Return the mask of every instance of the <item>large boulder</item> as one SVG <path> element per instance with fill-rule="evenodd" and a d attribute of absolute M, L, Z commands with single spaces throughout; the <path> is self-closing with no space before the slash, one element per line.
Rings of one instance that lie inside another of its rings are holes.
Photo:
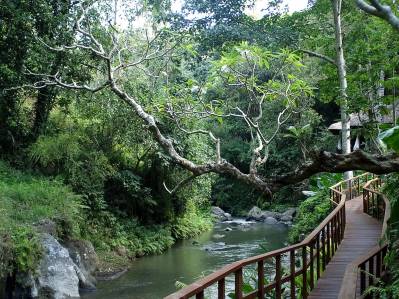
<path fill-rule="evenodd" d="M 248 211 L 247 218 L 245 219 L 250 220 L 260 221 L 262 220 L 263 212 L 259 207 L 255 206 L 253 206 L 249 212 Z"/>
<path fill-rule="evenodd" d="M 43 255 L 38 267 L 34 275 L 25 273 L 15 273 L 15 276 L 9 278 L 15 282 L 15 287 L 6 291 L 8 298 L 24 298 L 53 299 L 76 298 L 80 297 L 79 290 L 83 288 L 88 289 L 95 289 L 95 281 L 91 274 L 96 270 L 97 266 L 98 260 L 93 247 L 91 243 L 87 241 L 68 241 L 67 248 L 62 245 L 49 233 L 40 233 L 40 241 L 43 248 Z M 40 231 L 52 231 L 50 223 L 42 223 L 46 229 Z"/>
<path fill-rule="evenodd" d="M 79 277 L 78 275 L 79 269 L 71 258 L 67 249 L 62 246 L 54 237 L 49 234 L 41 234 L 41 243 L 44 249 L 44 253 L 37 272 L 37 276 L 34 280 L 34 284 L 32 288 L 32 298 L 60 299 L 67 298 L 79 298 Z"/>
<path fill-rule="evenodd" d="M 211 209 L 212 216 L 217 220 L 220 221 L 228 221 L 232 220 L 232 218 L 230 214 L 223 211 L 220 207 L 214 206 L 212 206 Z"/>
<path fill-rule="evenodd" d="M 261 220 L 263 220 L 263 221 L 268 218 L 271 217 L 277 219 L 277 220 L 280 219 L 281 216 L 280 213 L 276 212 L 268 211 L 263 211 L 262 214 Z"/>
<path fill-rule="evenodd" d="M 292 216 L 286 215 L 282 215 L 282 218 L 281 216 L 280 221 L 285 222 L 283 223 L 288 222 L 292 222 L 293 218 Z"/>
<path fill-rule="evenodd" d="M 79 279 L 79 284 L 80 288 L 85 289 L 95 289 L 96 280 L 92 274 L 97 270 L 99 262 L 98 257 L 91 242 L 84 240 L 70 240 L 65 245 L 68 250 L 69 254 L 71 258 L 78 268 L 77 272 Z"/>
<path fill-rule="evenodd" d="M 295 217 L 297 212 L 297 208 L 288 208 L 283 214 L 282 212 L 282 216 L 290 216 L 291 218 Z"/>

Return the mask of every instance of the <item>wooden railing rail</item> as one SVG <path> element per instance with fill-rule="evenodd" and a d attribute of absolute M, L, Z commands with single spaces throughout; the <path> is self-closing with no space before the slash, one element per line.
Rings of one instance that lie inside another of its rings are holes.
<path fill-rule="evenodd" d="M 231 291 L 237 299 L 265 298 L 266 295 L 279 299 L 283 297 L 283 290 L 288 290 L 283 298 L 295 298 L 299 295 L 303 298 L 307 298 L 310 290 L 314 288 L 316 282 L 336 251 L 344 236 L 346 220 L 345 209 L 345 202 L 361 194 L 363 185 L 372 175 L 365 173 L 352 179 L 340 182 L 330 188 L 330 198 L 333 209 L 320 225 L 315 229 L 301 242 L 294 245 L 263 254 L 232 263 L 213 273 L 191 284 L 179 291 L 164 298 L 167 299 L 186 299 L 194 297 L 198 299 L 205 299 L 205 290 L 213 286 L 217 295 L 211 298 L 225 299 L 226 293 L 226 283 L 229 279 L 234 280 L 234 287 Z M 247 293 L 243 292 L 243 274 L 246 267 L 256 268 L 257 284 L 253 286 L 254 290 Z M 298 287 L 297 281 L 299 276 L 301 282 Z M 285 269 L 283 264 L 288 265 Z"/>
<path fill-rule="evenodd" d="M 383 225 L 381 235 L 381 243 L 370 250 L 367 254 L 360 257 L 347 267 L 341 288 L 339 298 L 343 299 L 366 298 L 371 298 L 369 294 L 365 296 L 365 292 L 368 287 L 374 285 L 379 278 L 381 278 L 385 270 L 386 270 L 383 261 L 387 253 L 388 247 L 385 237 L 388 221 L 391 213 L 391 209 L 389 201 L 386 196 L 377 190 L 382 184 L 381 178 L 375 178 L 367 182 L 363 188 L 363 212 L 378 220 L 383 221 Z"/>

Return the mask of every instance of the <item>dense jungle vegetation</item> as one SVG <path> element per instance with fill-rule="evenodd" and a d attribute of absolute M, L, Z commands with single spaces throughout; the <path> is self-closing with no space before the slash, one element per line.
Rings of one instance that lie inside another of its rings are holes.
<path fill-rule="evenodd" d="M 4 277 L 11 273 L 35 271 L 42 252 L 35 227 L 43 221 L 50 220 L 56 223 L 58 240 L 83 239 L 91 241 L 100 257 L 102 270 L 118 268 L 139 256 L 162 253 L 178 240 L 198 235 L 212 227 L 211 206 L 218 206 L 235 216 L 245 216 L 254 205 L 267 210 L 283 211 L 288 207 L 299 206 L 299 214 L 290 233 L 290 242 L 295 242 L 315 227 L 329 212 L 327 188 L 355 170 L 392 174 L 386 187 L 397 214 L 399 157 L 399 128 L 396 124 L 399 59 L 399 29 L 392 16 L 399 15 L 393 1 L 362 1 L 310 0 L 303 11 L 288 11 L 287 1 L 273 0 L 260 12 L 253 9 L 254 2 L 243 0 L 195 0 L 175 1 L 139 1 L 1 0 L 0 5 L 0 274 Z M 377 291 L 397 295 L 399 269 L 394 266 L 393 285 L 382 285 Z M 390 237 L 397 249 L 396 224 L 393 220 Z M 340 121 L 340 129 L 328 130 L 329 125 Z M 374 3 L 388 5 L 382 12 Z M 307 199 L 302 191 L 313 191 Z M 397 264 L 396 250 L 391 259 Z"/>

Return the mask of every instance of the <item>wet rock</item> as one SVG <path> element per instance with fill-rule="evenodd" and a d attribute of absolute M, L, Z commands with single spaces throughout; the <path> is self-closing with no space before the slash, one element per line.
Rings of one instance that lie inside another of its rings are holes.
<path fill-rule="evenodd" d="M 285 222 L 292 222 L 293 218 L 292 216 L 286 215 L 283 214 L 281 218 L 280 217 L 280 221 Z"/>
<path fill-rule="evenodd" d="M 272 217 L 268 217 L 263 221 L 267 224 L 277 224 L 278 222 L 278 220 Z"/>
<path fill-rule="evenodd" d="M 258 207 L 257 206 L 253 206 L 249 212 L 248 211 L 247 218 L 245 219 L 250 220 L 261 221 L 262 219 L 263 214 L 262 210 Z"/>
<path fill-rule="evenodd" d="M 232 231 L 232 228 L 228 227 L 226 228 L 225 229 L 226 232 Z"/>
<path fill-rule="evenodd" d="M 292 219 L 295 215 L 296 217 L 297 212 L 297 208 L 288 208 L 283 214 L 282 212 L 282 216 L 290 216 Z"/>
<path fill-rule="evenodd" d="M 216 206 L 212 206 L 211 209 L 212 216 L 217 220 L 220 221 L 227 221 L 232 220 L 232 216 L 228 213 L 224 212 L 221 208 Z"/>
<path fill-rule="evenodd" d="M 267 211 L 263 211 L 262 214 L 261 220 L 263 220 L 263 221 L 268 218 L 271 217 L 276 219 L 279 220 L 281 216 L 281 214 L 277 212 Z"/>
<path fill-rule="evenodd" d="M 246 219 L 249 220 L 261 221 L 265 221 L 267 218 L 271 217 L 276 219 L 279 220 L 282 215 L 283 214 L 277 213 L 279 212 L 265 211 L 261 210 L 259 207 L 253 206 L 255 207 L 252 207 L 250 211 L 249 211 Z"/>

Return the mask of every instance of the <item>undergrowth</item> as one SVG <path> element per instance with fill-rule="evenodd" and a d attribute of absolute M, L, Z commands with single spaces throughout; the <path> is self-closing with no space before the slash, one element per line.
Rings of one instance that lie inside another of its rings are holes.
<path fill-rule="evenodd" d="M 80 197 L 76 195 L 67 187 L 57 180 L 53 180 L 45 179 L 36 175 L 21 172 L 12 168 L 4 162 L 0 161 L 0 236 L 1 240 L 0 245 L 0 269 L 1 275 L 5 275 L 10 272 L 15 271 L 29 272 L 36 268 L 41 255 L 41 247 L 36 233 L 33 226 L 43 219 L 50 219 L 64 224 L 60 232 L 71 237 L 79 234 L 79 228 L 78 224 L 82 208 L 80 204 Z M 71 230 L 65 233 L 65 227 L 67 227 Z"/>

